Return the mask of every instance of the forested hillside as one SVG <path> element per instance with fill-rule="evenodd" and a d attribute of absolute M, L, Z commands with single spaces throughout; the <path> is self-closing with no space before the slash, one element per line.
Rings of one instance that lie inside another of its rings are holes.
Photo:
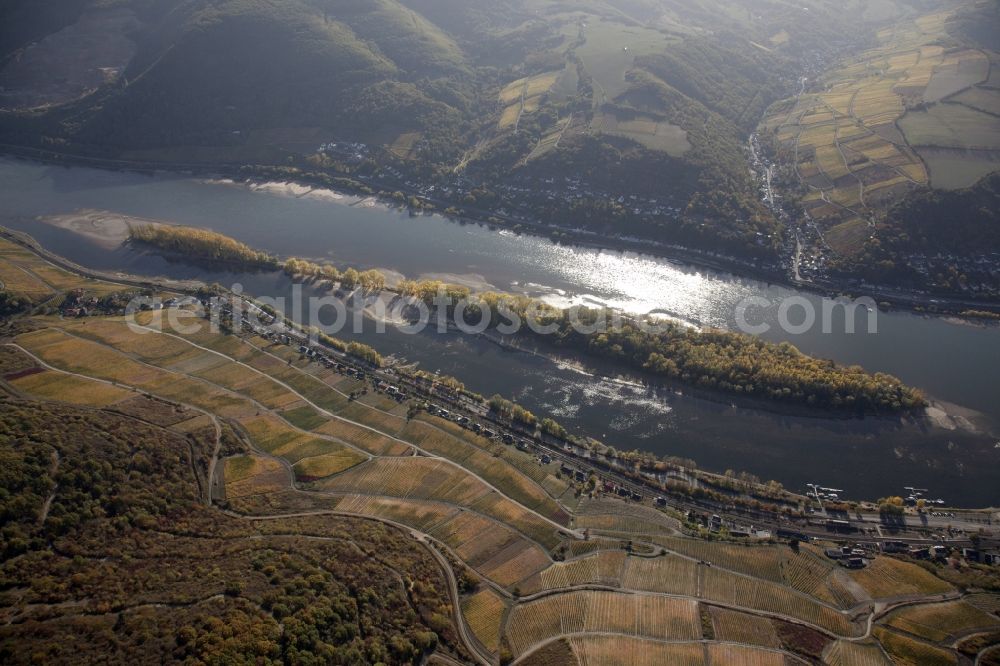
<path fill-rule="evenodd" d="M 292 519 L 279 529 L 225 516 L 202 505 L 200 495 L 213 445 L 213 430 L 209 422 L 187 434 L 177 424 L 196 415 L 142 396 L 104 411 L 15 399 L 0 391 L 0 513 L 3 523 L 0 659 L 6 663 L 102 663 L 135 660 L 145 663 L 420 663 L 425 655 L 457 639 L 450 621 L 446 579 L 435 561 L 423 548 L 393 529 L 370 521 L 326 517 L 323 531 L 312 527 L 299 534 Z M 32 362 L 6 346 L 0 350 L 0 372 L 31 372 Z M 238 452 L 240 445 L 227 428 L 224 433 L 223 452 Z"/>
<path fill-rule="evenodd" d="M 612 237 L 636 237 L 774 259 L 784 237 L 783 227 L 762 203 L 745 161 L 745 143 L 769 105 L 797 90 L 801 76 L 815 72 L 840 53 L 872 43 L 879 28 L 924 9 L 931 0 L 852 0 L 849 4 L 813 0 L 794 11 L 774 0 L 594 0 L 572 4 L 548 0 L 511 0 L 495 3 L 443 0 L 56 0 L 37 13 L 27 0 L 9 0 L 0 7 L 0 53 L 7 56 L 0 73 L 0 141 L 13 145 L 147 162 L 272 166 L 353 178 L 369 190 L 428 198 L 419 203 L 482 219 L 502 210 L 512 222 L 550 221 Z M 107 38 L 106 46 L 83 48 Z"/>

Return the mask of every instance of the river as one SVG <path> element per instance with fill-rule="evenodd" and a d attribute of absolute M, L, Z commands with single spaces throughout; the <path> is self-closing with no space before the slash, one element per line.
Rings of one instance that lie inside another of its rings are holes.
<path fill-rule="evenodd" d="M 750 296 L 766 300 L 767 307 L 754 307 L 752 323 L 768 323 L 767 340 L 790 342 L 806 353 L 896 375 L 938 399 L 981 412 L 979 422 L 1000 423 L 1000 330 L 900 312 L 876 313 L 878 333 L 869 335 L 863 315 L 854 334 L 845 333 L 842 315 L 834 317 L 826 334 L 818 324 L 802 334 L 788 334 L 777 325 L 779 302 L 794 296 L 822 311 L 817 295 L 650 256 L 559 245 L 548 240 L 430 216 L 409 217 L 406 213 L 331 193 L 302 194 L 276 187 L 254 192 L 247 185 L 167 174 L 146 175 L 0 159 L 0 224 L 28 232 L 49 249 L 80 264 L 99 269 L 242 284 L 254 295 L 284 295 L 292 285 L 280 274 L 234 275 L 174 262 L 127 247 L 110 247 L 37 218 L 91 209 L 210 228 L 277 255 L 326 260 L 341 267 L 380 268 L 412 277 L 438 276 L 542 297 L 552 302 L 606 304 L 639 314 L 655 310 L 704 326 L 735 327 L 737 305 Z M 358 336 L 384 351 L 459 378 L 475 391 L 508 395 L 538 414 L 550 414 L 572 429 L 592 435 L 622 449 L 636 448 L 693 459 L 709 470 L 745 470 L 800 491 L 808 481 L 844 489 L 847 496 L 871 498 L 903 492 L 904 486 L 920 486 L 956 505 L 980 506 L 1000 504 L 1000 452 L 995 435 L 945 429 L 887 419 L 819 419 L 776 414 L 687 395 L 682 388 L 648 387 L 607 367 L 580 368 L 504 350 L 484 340 L 449 334 L 403 335 L 391 328 L 383 335 L 370 330 Z"/>

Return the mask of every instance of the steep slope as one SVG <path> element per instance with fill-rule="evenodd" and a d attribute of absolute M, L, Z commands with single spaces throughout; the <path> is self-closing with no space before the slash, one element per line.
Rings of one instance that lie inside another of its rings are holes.
<path fill-rule="evenodd" d="M 419 121 L 421 115 L 443 111 L 423 92 L 396 86 L 402 80 L 463 72 L 462 54 L 452 42 L 424 20 L 391 0 L 369 3 L 227 0 L 178 4 L 172 12 L 148 25 L 139 38 L 143 50 L 126 73 L 127 85 L 112 95 L 80 135 L 90 142 L 132 147 L 232 142 L 254 130 L 278 127 L 331 127 L 346 124 L 360 130 L 380 119 L 357 120 L 366 96 L 379 95 L 382 116 L 397 114 Z M 390 95 L 378 94 L 389 85 Z"/>

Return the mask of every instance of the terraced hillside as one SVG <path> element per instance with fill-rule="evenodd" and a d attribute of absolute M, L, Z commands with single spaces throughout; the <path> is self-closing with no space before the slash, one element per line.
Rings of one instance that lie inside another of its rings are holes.
<path fill-rule="evenodd" d="M 59 428 L 76 423 L 107 423 L 94 431 L 111 433 L 125 419 L 135 431 L 118 483 L 136 483 L 166 473 L 177 487 L 154 501 L 136 490 L 118 494 L 102 516 L 69 512 L 70 488 L 88 479 L 60 471 L 81 452 L 45 434 L 26 450 L 3 438 L 4 455 L 52 470 L 27 503 L 6 509 L 18 520 L 4 548 L 6 576 L 27 586 L 0 595 L 8 620 L 0 632 L 0 654 L 16 663 L 43 649 L 52 663 L 73 658 L 57 647 L 58 637 L 93 617 L 82 655 L 96 649 L 98 631 L 127 647 L 163 604 L 175 604 L 192 629 L 168 624 L 143 643 L 149 654 L 195 654 L 194 637 L 223 631 L 205 616 L 239 616 L 269 637 L 312 606 L 310 589 L 329 589 L 368 574 L 382 576 L 382 587 L 363 594 L 413 605 L 413 623 L 383 648 L 359 647 L 344 633 L 323 634 L 332 649 L 359 649 L 354 663 L 414 659 L 436 652 L 459 661 L 537 663 L 799 663 L 862 664 L 956 656 L 1000 631 L 1000 597 L 987 592 L 970 596 L 923 567 L 885 555 L 851 575 L 824 557 L 818 546 L 707 541 L 672 513 L 607 496 L 563 476 L 525 452 L 491 441 L 442 418 L 421 413 L 375 389 L 370 368 L 362 373 L 319 363 L 291 347 L 247 331 L 170 333 L 160 327 L 176 310 L 68 318 L 46 313 L 46 304 L 67 289 L 108 294 L 124 286 L 81 278 L 10 244 L 0 244 L 0 275 L 25 276 L 5 284 L 29 303 L 7 323 L 0 349 L 0 384 L 6 411 L 64 416 L 20 418 L 16 428 Z M 165 579 L 140 557 L 118 588 L 98 583 L 113 573 L 87 561 L 106 555 L 106 547 L 76 537 L 76 520 L 83 529 L 131 529 L 137 542 L 190 559 L 193 553 L 174 551 L 203 530 L 226 533 L 227 564 L 220 574 L 178 559 Z M 365 556 L 366 568 L 348 575 L 333 565 L 293 564 L 295 556 L 322 563 L 332 545 Z M 273 637 L 249 645 L 232 639 L 222 648 L 235 655 L 271 655 L 292 662 L 290 647 Z M 73 584 L 54 590 L 28 574 L 44 564 L 45 571 L 68 573 Z M 2 477 L 7 494 L 23 487 L 23 474 Z M 399 566 L 402 556 L 419 559 L 419 568 Z M 296 567 L 301 575 L 287 583 L 283 571 Z M 51 530 L 59 536 L 52 544 L 36 536 Z M 267 591 L 280 584 L 284 597 Z"/>
<path fill-rule="evenodd" d="M 965 35 L 962 21 L 979 11 L 978 20 L 988 25 L 994 21 L 984 3 L 964 2 L 891 25 L 878 33 L 876 46 L 833 67 L 816 81 L 803 82 L 803 93 L 772 106 L 761 129 L 776 140 L 783 159 L 792 166 L 802 189 L 801 203 L 812 220 L 819 226 L 824 243 L 836 254 L 849 257 L 861 253 L 872 238 L 899 231 L 879 228 L 878 220 L 913 191 L 928 187 L 952 191 L 972 186 L 983 177 L 1000 169 L 1000 132 L 994 71 L 999 54 Z"/>

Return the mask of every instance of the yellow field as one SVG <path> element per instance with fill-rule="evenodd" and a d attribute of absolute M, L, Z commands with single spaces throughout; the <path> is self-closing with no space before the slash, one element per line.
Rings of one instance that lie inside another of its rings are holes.
<path fill-rule="evenodd" d="M 549 476 L 530 460 L 527 464 L 516 467 L 509 461 L 518 456 L 519 452 L 511 452 L 501 445 L 494 444 L 454 424 L 439 418 L 421 415 L 409 422 L 400 432 L 400 436 L 429 452 L 457 463 L 476 474 L 508 496 L 525 506 L 561 524 L 568 524 L 568 517 L 562 508 L 539 482 Z M 522 469 L 530 469 L 535 478 L 528 476 Z"/>
<path fill-rule="evenodd" d="M 225 460 L 224 473 L 226 482 L 225 487 L 226 499 L 238 499 L 277 492 L 286 489 L 289 485 L 288 475 L 282 465 L 276 460 L 254 456 L 243 456 L 235 458 Z"/>
<path fill-rule="evenodd" d="M 824 662 L 832 666 L 892 666 L 877 644 L 853 642 L 839 640 L 830 644 L 824 655 Z"/>
<path fill-rule="evenodd" d="M 92 295 L 101 296 L 128 289 L 120 285 L 86 278 L 56 267 L 25 248 L 4 239 L 0 239 L 0 279 L 5 289 L 25 296 L 33 300 L 41 297 L 53 295 L 57 290 L 64 291 L 80 289 Z"/>
<path fill-rule="evenodd" d="M 860 186 L 853 184 L 836 188 L 828 192 L 828 196 L 831 202 L 837 205 L 853 210 L 861 208 L 862 203 Z"/>
<path fill-rule="evenodd" d="M 705 664 L 703 648 L 699 643 L 688 643 L 664 644 L 636 638 L 617 636 L 588 636 L 571 638 L 571 647 L 582 666 L 609 666 L 615 664 L 628 664 L 632 666 L 660 666 L 666 664 L 673 666 L 701 666 Z"/>
<path fill-rule="evenodd" d="M 713 607 L 711 613 L 714 631 L 715 640 L 753 645 L 769 648 L 781 648 L 781 641 L 772 622 L 768 619 L 735 611 Z"/>
<path fill-rule="evenodd" d="M 859 584 L 875 599 L 893 597 L 903 595 L 927 595 L 944 593 L 953 589 L 949 584 L 937 578 L 918 566 L 889 557 L 884 556 L 878 558 L 865 569 L 851 572 L 852 578 Z"/>
<path fill-rule="evenodd" d="M 548 548 L 553 548 L 562 540 L 557 534 L 554 526 L 540 518 L 523 506 L 513 501 L 505 495 L 494 491 L 481 497 L 472 504 L 473 509 L 486 515 L 494 517 L 502 522 L 510 525 L 530 538 Z"/>
<path fill-rule="evenodd" d="M 504 109 L 498 122 L 498 129 L 503 130 L 514 125 L 518 118 L 521 111 L 521 106 L 519 102 Z"/>
<path fill-rule="evenodd" d="M 809 570 L 816 579 L 820 579 L 833 570 L 833 566 L 816 557 L 805 549 L 795 553 L 786 548 L 774 546 L 757 546 L 714 543 L 701 540 L 676 537 L 657 538 L 658 543 L 668 549 L 695 559 L 709 562 L 715 567 L 720 567 L 775 582 L 790 582 L 784 573 L 790 568 L 803 568 Z"/>
<path fill-rule="evenodd" d="M 303 459 L 294 466 L 295 475 L 301 479 L 321 479 L 341 472 L 357 465 L 360 461 L 358 454 L 345 450 L 336 453 L 319 455 Z"/>
<path fill-rule="evenodd" d="M 114 381 L 133 386 L 141 387 L 164 376 L 164 372 L 140 364 L 119 353 L 85 340 L 74 338 L 59 330 L 48 329 L 25 334 L 17 338 L 18 343 L 58 368 L 110 381 Z"/>
<path fill-rule="evenodd" d="M 696 596 L 698 589 L 698 564 L 691 560 L 675 556 L 668 556 L 654 559 L 632 558 L 628 560 L 623 579 L 624 586 L 631 589 L 689 596 Z"/>
<path fill-rule="evenodd" d="M 70 404 L 94 407 L 104 407 L 134 396 L 133 392 L 125 389 L 57 372 L 47 371 L 15 379 L 10 382 L 16 389 L 40 398 L 65 402 Z"/>
<path fill-rule="evenodd" d="M 441 521 L 453 512 L 453 508 L 439 503 L 391 498 L 381 498 L 357 495 L 347 495 L 341 499 L 337 506 L 338 510 L 357 514 L 381 517 L 414 527 L 418 529 L 424 529 Z"/>
<path fill-rule="evenodd" d="M 834 180 L 847 175 L 851 172 L 840 153 L 840 149 L 835 145 L 825 145 L 817 147 L 815 153 L 817 162 L 822 170 L 830 179 Z"/>
<path fill-rule="evenodd" d="M 536 546 L 527 542 L 522 542 L 508 547 L 482 564 L 478 571 L 495 582 L 502 586 L 510 588 L 549 565 L 551 561 L 546 553 Z"/>
<path fill-rule="evenodd" d="M 486 588 L 462 602 L 461 608 L 469 627 L 478 640 L 491 652 L 496 653 L 499 647 L 501 623 L 505 607 L 503 600 L 499 595 L 489 588 Z"/>
<path fill-rule="evenodd" d="M 541 95 L 549 91 L 559 78 L 561 71 L 556 71 L 537 75 L 517 80 L 504 87 L 499 97 L 501 103 L 507 105 L 511 104 L 521 99 L 522 95 L 527 99 Z"/>
<path fill-rule="evenodd" d="M 470 507 L 476 500 L 491 491 L 487 486 L 464 470 L 440 460 L 418 457 L 401 458 L 377 458 L 358 468 L 319 485 L 324 490 L 351 493 L 419 499 L 431 499 Z"/>
<path fill-rule="evenodd" d="M 385 435 L 353 424 L 338 420 L 329 420 L 323 425 L 313 430 L 316 434 L 325 435 L 348 442 L 372 454 L 381 455 L 404 455 L 410 448 L 405 445 L 395 441 Z"/>
<path fill-rule="evenodd" d="M 0 282 L 5 290 L 24 296 L 33 301 L 55 294 L 54 290 L 39 279 L 24 269 L 0 257 Z"/>
<path fill-rule="evenodd" d="M 429 532 L 452 548 L 465 563 L 482 575 L 505 587 L 511 587 L 549 566 L 551 561 L 545 551 L 530 542 L 509 527 L 475 514 L 441 502 L 360 495 L 345 495 L 336 507 L 341 511 L 380 517 Z"/>
<path fill-rule="evenodd" d="M 876 627 L 873 633 L 889 655 L 896 666 L 950 666 L 958 663 L 958 659 L 953 653 L 885 629 L 881 627 Z"/>
<path fill-rule="evenodd" d="M 613 592 L 581 591 L 552 595 L 517 606 L 511 611 L 507 626 L 507 637 L 515 654 L 523 654 L 540 642 L 554 636 L 570 633 L 596 632 L 663 640 L 697 640 L 701 638 L 700 619 L 696 602 L 682 599 Z"/>
<path fill-rule="evenodd" d="M 922 161 L 907 142 L 918 145 L 927 128 L 919 123 L 903 124 L 910 116 L 907 111 L 925 102 L 931 104 L 983 82 L 989 75 L 989 61 L 979 50 L 946 51 L 940 44 L 949 40 L 946 24 L 954 9 L 901 23 L 879 34 L 881 44 L 824 75 L 820 83 L 823 91 L 800 97 L 794 104 L 794 112 L 788 113 L 789 101 L 776 104 L 760 126 L 776 132 L 777 139 L 787 150 L 796 152 L 798 177 L 810 186 L 823 188 L 837 205 L 832 207 L 815 200 L 808 208 L 811 217 L 831 226 L 886 210 L 907 190 L 899 185 L 927 185 L 930 179 Z M 867 239 L 846 232 L 859 227 L 842 227 L 831 245 L 836 252 L 855 253 Z M 864 181 L 864 192 L 846 187 L 845 177 L 853 173 Z M 940 140 L 923 137 L 933 145 L 941 145 Z"/>
<path fill-rule="evenodd" d="M 175 424 L 170 426 L 170 430 L 184 434 L 194 432 L 212 426 L 212 422 L 210 417 L 203 414 Z"/>
<path fill-rule="evenodd" d="M 828 124 L 804 129 L 798 138 L 798 142 L 800 149 L 808 147 L 814 147 L 829 145 L 833 145 L 836 140 L 836 125 L 832 124 Z"/>
<path fill-rule="evenodd" d="M 939 604 L 932 604 L 908 607 L 893 613 L 887 621 L 888 625 L 904 632 L 925 638 L 931 642 L 942 643 L 974 630 L 990 631 L 1000 628 L 1000 619 L 963 601 L 953 601 Z"/>
<path fill-rule="evenodd" d="M 607 585 L 617 587 L 621 585 L 626 563 L 629 559 L 624 551 L 602 551 L 565 562 L 557 562 L 542 572 L 538 578 L 525 583 L 522 588 L 533 592 L 593 584 Z"/>
<path fill-rule="evenodd" d="M 780 585 L 731 573 L 714 567 L 702 568 L 702 583 L 701 594 L 704 599 L 737 606 L 743 608 L 787 615 L 824 628 L 838 635 L 848 637 L 856 635 L 861 631 L 852 625 L 844 615 L 805 596 L 801 596 Z"/>
<path fill-rule="evenodd" d="M 532 113 L 536 111 L 540 108 L 541 100 L 541 96 L 535 96 L 537 97 L 526 98 L 523 104 L 522 113 L 527 114 Z"/>
<path fill-rule="evenodd" d="M 514 125 L 521 113 L 529 114 L 537 111 L 540 107 L 543 95 L 549 92 L 561 76 L 562 71 L 557 71 L 537 75 L 517 80 L 504 87 L 499 94 L 499 103 L 505 107 L 498 123 L 498 129 L 503 130 Z"/>
<path fill-rule="evenodd" d="M 711 664 L 724 664 L 728 666 L 786 666 L 785 656 L 781 653 L 747 647 L 731 645 L 709 644 L 707 650 Z"/>

